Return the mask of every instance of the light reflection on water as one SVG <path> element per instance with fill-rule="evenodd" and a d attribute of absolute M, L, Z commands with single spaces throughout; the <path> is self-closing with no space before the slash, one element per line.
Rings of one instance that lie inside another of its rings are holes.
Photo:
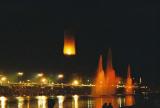
<path fill-rule="evenodd" d="M 86 108 L 93 108 L 93 101 L 90 99 L 88 99 L 87 104 L 88 107 Z"/>
<path fill-rule="evenodd" d="M 27 100 L 27 108 L 30 108 L 30 97 L 28 95 Z"/>
<path fill-rule="evenodd" d="M 58 96 L 57 95 L 58 101 L 59 108 L 63 108 L 64 96 Z"/>
<path fill-rule="evenodd" d="M 45 96 L 38 96 L 36 97 L 38 104 L 38 108 L 47 108 L 47 97 Z"/>
<path fill-rule="evenodd" d="M 16 97 L 18 104 L 18 108 L 23 108 L 24 104 L 24 97 Z"/>
<path fill-rule="evenodd" d="M 79 104 L 78 106 L 78 102 L 79 96 L 78 95 L 74 95 L 73 98 L 73 103 L 72 108 L 78 108 Z"/>
<path fill-rule="evenodd" d="M 124 106 L 131 106 L 135 104 L 135 100 L 133 96 L 131 95 L 120 97 L 113 97 L 115 96 L 99 98 L 85 97 L 81 97 L 77 95 L 74 95 L 70 97 L 66 97 L 61 95 L 59 96 L 54 97 L 55 104 L 54 108 L 101 108 L 104 103 L 107 102 L 109 104 L 111 102 L 114 108 L 118 108 Z M 0 97 L 0 108 L 48 108 L 47 103 L 47 99 L 49 99 L 49 97 L 43 96 L 38 96 L 34 97 L 17 97 L 13 99 L 13 98 Z"/>
<path fill-rule="evenodd" d="M 125 97 L 125 106 L 133 106 L 131 105 L 135 104 L 135 100 L 133 96 L 131 96 L 129 95 Z"/>
<path fill-rule="evenodd" d="M 5 97 L 0 97 L 0 104 L 1 108 L 6 108 L 6 104 L 7 98 Z"/>

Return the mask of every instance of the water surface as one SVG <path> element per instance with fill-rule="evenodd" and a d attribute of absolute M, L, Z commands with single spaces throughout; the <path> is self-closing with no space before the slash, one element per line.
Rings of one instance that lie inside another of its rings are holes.
<path fill-rule="evenodd" d="M 95 98 L 87 96 L 81 96 L 75 95 L 66 97 L 61 95 L 57 96 L 49 97 L 45 96 L 27 97 L 28 96 L 22 97 L 0 97 L 0 108 L 48 108 L 47 104 L 49 99 L 53 99 L 53 100 L 55 103 L 54 108 L 101 108 L 101 107 L 105 102 L 110 103 L 108 102 L 112 103 L 112 104 L 114 108 L 118 108 L 124 106 L 130 106 L 138 104 L 144 104 L 148 99 L 149 101 L 149 97 L 145 97 L 137 98 L 136 97 L 131 95 L 125 96 L 117 96 L 103 97 L 99 97 Z"/>

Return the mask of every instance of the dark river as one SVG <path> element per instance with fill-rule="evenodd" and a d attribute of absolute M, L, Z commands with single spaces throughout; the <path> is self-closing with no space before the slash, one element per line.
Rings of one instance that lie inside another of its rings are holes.
<path fill-rule="evenodd" d="M 54 103 L 54 108 L 102 108 L 103 103 L 107 102 L 108 103 L 112 103 L 113 107 L 114 108 L 119 108 L 125 106 L 131 106 L 139 104 L 142 106 L 146 104 L 144 103 L 149 103 L 151 104 L 152 101 L 153 105 L 155 101 L 155 104 L 159 105 L 160 102 L 159 101 L 160 99 L 158 98 L 153 99 L 150 103 L 151 97 L 145 96 L 141 97 L 131 96 L 133 95 L 123 96 L 115 96 L 99 98 L 94 98 L 87 96 L 81 96 L 75 95 L 66 97 L 64 96 L 58 95 L 60 96 L 56 96 L 50 97 L 44 96 L 28 97 L 30 96 L 22 97 L 0 97 L 0 108 L 48 108 L 47 104 L 49 99 L 53 100 L 55 104 Z M 152 108 L 154 108 L 153 106 Z"/>

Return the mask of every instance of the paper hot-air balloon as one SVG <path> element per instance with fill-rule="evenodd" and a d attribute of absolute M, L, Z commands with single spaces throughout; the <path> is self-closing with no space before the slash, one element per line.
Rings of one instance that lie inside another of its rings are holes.
<path fill-rule="evenodd" d="M 76 45 L 75 38 L 73 36 L 69 35 L 66 35 L 65 33 L 64 37 L 64 41 L 63 54 L 66 55 L 71 56 L 76 55 Z"/>

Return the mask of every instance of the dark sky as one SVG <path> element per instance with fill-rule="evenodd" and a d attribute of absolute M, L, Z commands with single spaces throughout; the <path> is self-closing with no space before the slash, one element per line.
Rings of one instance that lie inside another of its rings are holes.
<path fill-rule="evenodd" d="M 18 71 L 23 71 L 27 73 L 45 71 L 43 72 L 54 73 L 61 71 L 68 73 L 76 73 L 89 76 L 93 75 L 97 67 L 97 62 L 99 54 L 103 54 L 104 58 L 104 68 L 105 65 L 108 48 L 112 48 L 114 66 L 118 74 L 122 75 L 126 74 L 126 69 L 128 64 L 131 64 L 134 76 L 142 75 L 146 79 L 150 79 L 149 81 L 156 82 L 160 74 L 158 70 L 159 61 L 158 60 L 160 51 L 158 46 L 160 31 L 159 33 L 160 6 L 152 3 L 138 2 L 140 3 L 125 1 L 111 1 L 102 0 L 98 2 L 93 1 L 91 2 L 88 1 L 82 2 L 69 1 L 67 0 L 60 3 L 41 0 L 34 1 L 32 0 L 15 0 L 13 1 L 0 3 L 0 71 L 6 73 Z M 74 57 L 67 57 L 62 54 L 64 30 L 74 32 L 77 43 L 77 48 L 78 54 Z"/>

